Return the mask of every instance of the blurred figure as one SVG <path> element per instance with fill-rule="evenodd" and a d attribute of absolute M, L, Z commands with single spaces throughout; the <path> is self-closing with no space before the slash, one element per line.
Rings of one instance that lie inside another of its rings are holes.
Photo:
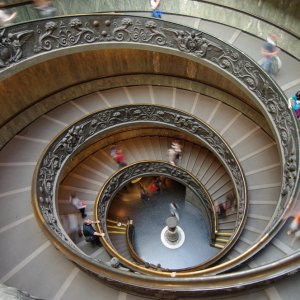
<path fill-rule="evenodd" d="M 220 218 L 226 217 L 227 213 L 227 202 L 225 201 L 226 202 L 222 202 L 216 205 L 216 209 L 217 213 Z"/>
<path fill-rule="evenodd" d="M 298 213 L 297 213 L 292 222 L 290 225 L 289 230 L 287 232 L 288 235 L 291 235 L 299 230 L 300 230 L 300 212 Z"/>
<path fill-rule="evenodd" d="M 152 194 L 157 193 L 158 189 L 157 190 L 157 185 L 155 181 L 156 180 L 153 180 L 149 187 L 149 190 Z"/>
<path fill-rule="evenodd" d="M 6 13 L 4 9 L 2 9 L 5 5 L 5 3 L 4 2 L 0 2 L 0 27 L 2 27 L 6 25 L 9 25 L 12 20 L 14 20 L 17 14 L 18 13 L 14 12 L 11 14 Z"/>
<path fill-rule="evenodd" d="M 110 149 L 110 156 L 115 160 L 116 155 L 117 151 L 117 146 L 116 145 L 112 145 Z"/>
<path fill-rule="evenodd" d="M 113 158 L 118 165 L 119 168 L 121 168 L 127 165 L 125 162 L 124 155 L 123 151 L 115 145 L 112 145 L 110 150 L 110 154 L 112 158 Z"/>
<path fill-rule="evenodd" d="M 150 199 L 148 193 L 145 189 L 143 185 L 139 182 L 140 190 L 140 198 L 143 203 L 146 204 L 148 203 Z"/>
<path fill-rule="evenodd" d="M 56 12 L 56 8 L 53 6 L 51 1 L 45 0 L 33 0 L 35 7 L 38 12 L 40 16 L 40 17 L 44 18 L 46 17 L 50 17 L 54 16 Z"/>
<path fill-rule="evenodd" d="M 272 33 L 268 36 L 266 41 L 263 45 L 262 49 L 261 50 L 261 54 L 263 57 L 259 62 L 259 63 L 264 70 L 270 75 L 274 75 L 278 72 L 281 67 L 281 61 L 278 56 L 278 55 L 280 51 L 278 47 L 277 49 L 276 42 L 278 40 L 278 36 L 277 35 Z"/>
<path fill-rule="evenodd" d="M 93 224 L 97 224 L 101 222 L 97 221 L 93 221 L 89 219 L 87 219 L 84 221 L 83 228 L 83 235 L 84 235 L 87 242 L 89 242 L 99 245 L 97 246 L 102 246 L 101 242 L 99 238 L 101 236 L 103 236 L 104 235 L 98 232 L 94 229 Z"/>
<path fill-rule="evenodd" d="M 69 198 L 69 202 L 71 202 L 74 207 L 80 211 L 82 218 L 83 220 L 87 215 L 85 214 L 86 202 L 82 200 L 81 200 L 77 197 L 75 193 L 72 193 Z"/>
<path fill-rule="evenodd" d="M 182 157 L 182 146 L 180 145 L 178 141 L 173 141 L 171 147 L 175 150 L 176 156 L 176 160 L 180 160 Z"/>
<path fill-rule="evenodd" d="M 300 91 L 299 91 L 297 92 L 296 93 L 296 94 L 288 99 L 288 107 L 289 109 L 293 109 L 295 111 L 297 119 L 300 119 Z"/>
<path fill-rule="evenodd" d="M 122 150 L 123 149 L 117 149 L 115 157 L 115 161 L 116 161 L 120 169 L 121 168 L 123 167 L 126 166 L 126 164 L 124 160 L 124 154 Z"/>
<path fill-rule="evenodd" d="M 175 151 L 172 147 L 168 149 L 168 155 L 169 163 L 175 166 L 176 164 L 176 153 Z"/>
<path fill-rule="evenodd" d="M 155 176 L 153 182 L 154 186 L 155 185 L 157 192 L 161 192 L 162 188 L 161 187 L 161 183 L 160 178 L 159 176 Z"/>
<path fill-rule="evenodd" d="M 168 155 L 169 161 L 173 166 L 177 165 L 179 160 L 182 158 L 182 148 L 178 141 L 173 141 L 170 148 L 168 150 Z"/>
<path fill-rule="evenodd" d="M 157 18 L 161 18 L 162 12 L 159 8 L 160 4 L 160 0 L 151 0 L 152 16 L 152 17 Z"/>
<path fill-rule="evenodd" d="M 169 206 L 170 212 L 172 216 L 176 217 L 177 221 L 179 221 L 179 215 L 177 211 L 178 207 L 176 203 L 175 202 L 171 202 Z"/>
<path fill-rule="evenodd" d="M 77 243 L 78 241 L 79 243 L 78 237 L 79 235 L 79 238 L 82 237 L 82 223 L 78 215 L 79 214 L 67 214 L 63 215 L 60 215 L 61 224 L 66 232 L 70 237 L 71 239 Z"/>

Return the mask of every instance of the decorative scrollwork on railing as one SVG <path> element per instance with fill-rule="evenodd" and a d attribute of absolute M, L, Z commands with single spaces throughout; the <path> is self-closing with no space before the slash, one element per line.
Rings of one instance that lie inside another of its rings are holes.
<path fill-rule="evenodd" d="M 275 225 L 279 223 L 283 212 L 292 200 L 298 190 L 300 174 L 293 170 L 299 170 L 299 135 L 295 118 L 287 106 L 287 102 L 283 93 L 272 79 L 253 61 L 243 53 L 231 46 L 205 33 L 181 25 L 169 23 L 164 21 L 132 16 L 100 15 L 83 16 L 56 18 L 52 21 L 42 20 L 30 23 L 13 26 L 3 29 L 0 36 L 1 51 L 0 56 L 0 76 L 11 72 L 11 67 L 38 55 L 40 61 L 42 54 L 46 54 L 52 51 L 84 45 L 105 43 L 142 44 L 155 47 L 156 51 L 161 47 L 182 53 L 189 57 L 214 64 L 217 68 L 221 69 L 240 83 L 256 98 L 258 105 L 273 126 L 275 137 L 279 142 L 282 165 L 282 183 L 281 194 L 273 220 L 265 230 L 269 233 Z M 47 164 L 53 164 L 52 160 L 59 166 L 62 162 L 60 152 L 67 157 L 87 139 L 87 132 L 95 133 L 102 125 L 102 130 L 118 123 L 119 115 L 112 116 L 110 111 L 106 115 L 101 113 L 90 122 L 85 124 L 81 123 L 70 129 L 69 135 L 64 135 L 64 142 L 57 143 L 55 151 L 51 150 L 56 157 L 48 157 Z M 211 139 L 212 147 L 216 147 L 219 155 L 228 164 L 232 164 L 230 155 L 224 147 L 218 145 L 218 137 L 210 136 L 200 124 L 196 124 L 189 116 L 178 115 L 178 122 L 183 125 L 177 127 L 199 137 L 204 133 L 207 144 Z M 55 166 L 51 165 L 52 171 L 48 168 L 40 174 L 48 186 L 42 186 L 39 194 L 46 206 L 40 207 L 50 224 L 54 224 L 52 216 L 54 208 L 52 204 L 47 202 L 47 198 L 52 198 L 49 188 L 53 189 L 54 181 L 48 179 L 56 176 Z M 240 215 L 243 210 L 241 184 L 239 172 L 231 165 L 231 173 L 241 200 L 238 209 Z M 170 118 L 174 121 L 174 117 L 169 113 L 162 113 L 156 112 L 152 115 L 153 121 Z M 143 115 L 136 111 L 131 113 L 130 117 L 134 120 L 135 116 L 142 119 Z M 151 120 L 149 111 L 146 120 Z M 104 118 L 108 118 L 108 122 L 103 122 Z M 53 225 L 56 231 L 57 226 Z"/>
<path fill-rule="evenodd" d="M 23 44 L 25 48 L 25 42 L 33 36 L 33 30 L 21 30 L 17 32 L 10 32 L 6 33 L 7 29 L 5 28 L 0 31 L 0 68 L 4 68 L 23 59 L 24 59 L 23 52 Z"/>
<path fill-rule="evenodd" d="M 141 162 L 125 167 L 116 174 L 108 181 L 102 189 L 97 202 L 97 215 L 101 225 L 102 230 L 106 235 L 106 239 L 113 247 L 113 245 L 109 238 L 107 231 L 106 221 L 109 207 L 111 202 L 119 191 L 123 187 L 134 179 L 141 177 L 157 175 L 168 177 L 179 182 L 188 187 L 196 194 L 203 207 L 206 214 L 204 217 L 206 219 L 211 242 L 214 238 L 216 222 L 213 206 L 213 202 L 205 188 L 201 184 L 201 183 L 185 170 L 181 168 L 173 166 L 168 163 L 164 162 L 150 161 L 152 162 Z"/>
<path fill-rule="evenodd" d="M 63 167 L 76 151 L 80 147 L 84 147 L 85 143 L 95 138 L 103 133 L 121 126 L 145 124 L 146 123 L 156 123 L 183 131 L 187 134 L 190 134 L 207 144 L 210 149 L 223 161 L 230 174 L 237 192 L 238 211 L 236 222 L 236 235 L 241 231 L 247 207 L 246 187 L 243 174 L 236 158 L 230 151 L 222 138 L 207 125 L 185 113 L 172 109 L 158 106 L 138 105 L 130 105 L 109 109 L 89 115 L 72 126 L 63 132 L 48 149 L 37 168 L 37 182 L 36 193 L 40 210 L 46 222 L 54 233 L 65 242 L 70 244 L 68 238 L 64 236 L 58 224 L 58 217 L 55 211 L 55 184 Z M 181 177 L 183 173 L 177 174 L 177 170 L 169 170 L 174 177 Z M 110 185 L 117 184 L 117 176 Z M 112 192 L 107 189 L 107 193 Z"/>
<path fill-rule="evenodd" d="M 54 48 L 64 47 L 76 45 L 83 42 L 87 43 L 91 43 L 96 41 L 95 33 L 94 30 L 84 26 L 79 18 L 72 18 L 67 25 L 63 21 L 59 22 L 49 21 L 44 26 L 44 33 L 41 28 L 37 27 L 37 33 L 40 35 L 38 40 L 38 44 L 35 48 L 35 51 L 38 52 L 44 50 L 48 51 Z M 88 24 L 85 25 L 88 26 Z"/>
<path fill-rule="evenodd" d="M 287 107 L 287 101 L 278 87 L 267 74 L 243 53 L 231 46 L 207 34 L 184 26 L 157 20 L 131 16 L 99 15 L 56 18 L 50 21 L 42 21 L 14 26 L 2 30 L 0 37 L 0 44 L 2 49 L 0 55 L 0 67 L 3 71 L 10 66 L 23 60 L 44 52 L 55 51 L 62 48 L 78 46 L 83 44 L 100 43 L 104 42 L 137 43 L 160 46 L 178 51 L 199 59 L 209 61 L 230 74 L 246 88 L 255 95 L 264 111 L 274 125 L 283 154 L 282 159 L 284 167 L 291 155 L 296 154 L 295 162 L 299 170 L 299 145 L 296 121 L 291 112 Z M 285 206 L 295 190 L 295 186 L 290 186 L 286 177 L 291 175 L 283 171 L 283 184 L 282 188 L 287 196 L 283 196 L 279 202 L 279 206 Z M 295 181 L 299 182 L 299 175 Z"/>
<path fill-rule="evenodd" d="M 286 206 L 294 194 L 299 180 L 299 175 L 296 176 L 294 185 L 290 185 L 290 177 L 294 176 L 287 165 L 291 156 L 295 156 L 296 169 L 299 169 L 299 144 L 296 120 L 292 113 L 287 107 L 287 102 L 283 94 L 275 83 L 258 65 L 243 53 L 231 46 L 203 32 L 180 25 L 166 22 L 161 20 L 130 16 L 102 15 L 84 16 L 56 18 L 50 21 L 39 21 L 32 23 L 17 25 L 2 30 L 0 36 L 0 74 L 13 65 L 33 56 L 68 47 L 75 47 L 83 44 L 116 42 L 154 45 L 185 53 L 186 55 L 210 62 L 231 75 L 255 96 L 274 127 L 281 148 L 283 165 L 282 172 L 283 179 L 282 188 L 283 193 L 278 203 L 278 209 Z M 275 223 L 280 218 L 275 218 Z"/>

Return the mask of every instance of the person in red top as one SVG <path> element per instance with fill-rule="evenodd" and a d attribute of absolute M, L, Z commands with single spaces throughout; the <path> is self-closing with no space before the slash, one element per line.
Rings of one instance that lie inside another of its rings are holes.
<path fill-rule="evenodd" d="M 119 168 L 121 168 L 125 166 L 126 166 L 126 164 L 124 160 L 124 155 L 122 150 L 121 149 L 117 149 L 115 155 L 114 160 L 115 158 L 115 160 L 119 166 Z"/>
<path fill-rule="evenodd" d="M 154 182 L 152 182 L 149 187 L 150 192 L 152 193 L 156 193 L 157 192 L 157 188 Z"/>

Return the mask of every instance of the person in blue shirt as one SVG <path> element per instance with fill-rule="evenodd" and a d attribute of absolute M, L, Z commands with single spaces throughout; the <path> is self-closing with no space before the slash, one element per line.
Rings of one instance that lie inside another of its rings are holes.
<path fill-rule="evenodd" d="M 151 0 L 152 14 L 153 17 L 156 18 L 161 18 L 162 12 L 159 8 L 160 4 L 160 0 Z"/>
<path fill-rule="evenodd" d="M 281 66 L 281 64 L 280 59 L 278 63 L 278 55 L 280 51 L 277 47 L 276 44 L 277 39 L 278 41 L 278 36 L 275 34 L 270 34 L 267 38 L 266 42 L 264 43 L 262 48 L 261 50 L 261 54 L 263 57 L 259 62 L 262 68 L 270 75 L 272 75 L 276 74 Z"/>
<path fill-rule="evenodd" d="M 296 94 L 288 99 L 288 105 L 289 109 L 293 109 L 295 111 L 296 115 L 297 118 L 300 119 L 300 91 L 296 92 Z"/>

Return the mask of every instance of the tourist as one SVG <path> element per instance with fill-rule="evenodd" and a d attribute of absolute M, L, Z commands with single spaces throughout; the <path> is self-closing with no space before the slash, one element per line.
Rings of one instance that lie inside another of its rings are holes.
<path fill-rule="evenodd" d="M 296 93 L 296 94 L 288 99 L 288 107 L 289 109 L 293 109 L 295 112 L 297 119 L 300 119 L 300 91 L 299 91 L 297 92 Z"/>
<path fill-rule="evenodd" d="M 81 200 L 77 197 L 75 193 L 72 193 L 69 198 L 69 202 L 72 203 L 73 206 L 80 211 L 82 218 L 83 220 L 87 215 L 85 214 L 86 202 L 82 200 Z"/>
<path fill-rule="evenodd" d="M 123 167 L 126 166 L 126 164 L 124 160 L 124 154 L 122 150 L 123 149 L 117 149 L 116 151 L 115 160 L 117 163 L 120 169 L 121 168 Z"/>
<path fill-rule="evenodd" d="M 222 202 L 217 205 L 216 206 L 217 213 L 220 218 L 225 217 L 226 217 L 227 213 L 227 202 Z"/>
<path fill-rule="evenodd" d="M 262 49 L 261 50 L 261 54 L 263 57 L 259 62 L 262 68 L 270 75 L 274 75 L 278 72 L 281 67 L 281 62 L 278 56 L 278 55 L 280 51 L 278 47 L 277 49 L 276 42 L 278 40 L 278 36 L 277 35 L 273 33 L 268 36 L 266 41 L 263 45 Z"/>
<path fill-rule="evenodd" d="M 115 160 L 116 155 L 117 151 L 117 146 L 116 145 L 112 145 L 110 148 L 110 156 Z"/>
<path fill-rule="evenodd" d="M 110 154 L 112 158 L 113 158 L 118 165 L 119 168 L 121 168 L 127 165 L 125 162 L 124 155 L 123 151 L 115 145 L 112 145 L 110 150 Z"/>
<path fill-rule="evenodd" d="M 177 141 L 173 141 L 170 148 L 168 150 L 168 154 L 169 162 L 174 166 L 178 164 L 178 162 L 182 157 L 182 146 Z"/>
<path fill-rule="evenodd" d="M 155 180 L 153 180 L 151 184 L 149 186 L 149 191 L 153 194 L 157 193 L 158 189 L 157 191 L 157 183 L 156 185 Z"/>
<path fill-rule="evenodd" d="M 53 6 L 51 1 L 45 0 L 33 0 L 35 7 L 39 14 L 42 18 L 50 17 L 54 16 L 56 12 L 56 8 Z"/>
<path fill-rule="evenodd" d="M 151 0 L 152 16 L 155 18 L 161 18 L 162 14 L 162 12 L 159 8 L 160 4 L 160 0 Z"/>
<path fill-rule="evenodd" d="M 15 19 L 17 14 L 18 13 L 14 12 L 11 14 L 9 14 L 2 9 L 1 8 L 4 7 L 5 3 L 4 2 L 0 2 L 0 23 L 0 27 L 2 27 L 6 25 L 9 25 L 11 21 Z"/>
<path fill-rule="evenodd" d="M 99 238 L 100 236 L 104 236 L 104 234 L 98 232 L 94 229 L 93 224 L 98 224 L 101 222 L 99 221 L 93 221 L 89 219 L 87 219 L 84 221 L 83 228 L 83 234 L 85 237 L 87 242 L 89 242 L 97 244 L 98 246 L 102 246 L 101 242 Z"/>

